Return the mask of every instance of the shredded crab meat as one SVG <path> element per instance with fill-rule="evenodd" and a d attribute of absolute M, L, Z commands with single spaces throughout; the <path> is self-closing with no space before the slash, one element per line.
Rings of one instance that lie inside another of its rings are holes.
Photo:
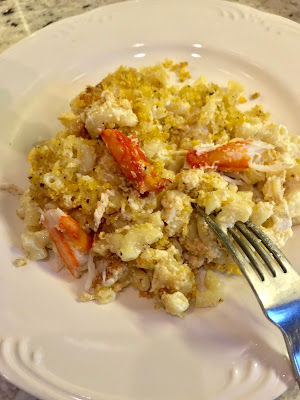
<path fill-rule="evenodd" d="M 0 190 L 2 190 L 7 192 L 15 196 L 21 196 L 24 192 L 25 191 L 18 186 L 14 184 L 11 184 L 3 183 L 1 184 L 0 185 Z"/>

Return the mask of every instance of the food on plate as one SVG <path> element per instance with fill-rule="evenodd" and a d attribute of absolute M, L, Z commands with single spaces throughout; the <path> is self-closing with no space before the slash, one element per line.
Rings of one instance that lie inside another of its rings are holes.
<path fill-rule="evenodd" d="M 163 306 L 168 313 L 181 317 L 192 303 L 197 307 L 211 307 L 223 300 L 223 285 L 220 273 L 240 273 L 230 256 L 200 215 L 195 213 L 191 204 L 198 203 L 225 231 L 239 220 L 244 222 L 249 219 L 258 224 L 281 248 L 292 235 L 292 225 L 300 222 L 300 139 L 281 125 L 276 125 L 260 105 L 253 104 L 254 95 L 246 94 L 241 83 L 230 81 L 224 88 L 201 77 L 193 81 L 190 77 L 186 63 L 177 63 L 167 60 L 161 64 L 137 69 L 122 66 L 94 86 L 89 86 L 71 101 L 71 111 L 58 116 L 64 128 L 52 139 L 34 147 L 28 157 L 30 163 L 29 186 L 22 195 L 18 215 L 25 219 L 25 229 L 22 235 L 22 244 L 28 259 L 45 259 L 51 249 L 75 278 L 85 279 L 85 290 L 79 298 L 83 301 L 96 300 L 104 304 L 115 300 L 118 292 L 130 285 L 137 289 L 142 297 L 155 299 L 157 307 Z"/>
<path fill-rule="evenodd" d="M 101 138 L 116 162 L 119 166 L 122 172 L 132 184 L 134 188 L 142 194 L 149 192 L 160 193 L 168 184 L 172 183 L 172 180 L 160 177 L 155 168 L 147 159 L 144 152 L 140 148 L 138 140 L 136 137 L 129 137 L 122 133 L 116 129 L 108 129 L 100 131 Z"/>
<path fill-rule="evenodd" d="M 87 259 L 89 253 L 92 247 L 93 239 L 84 229 L 80 227 L 78 222 L 58 208 L 50 209 L 44 212 L 41 219 L 43 224 L 47 231 L 51 240 L 55 246 L 61 259 L 74 277 L 78 277 L 80 276 L 78 271 L 80 267 L 86 265 L 88 260 Z"/>
<path fill-rule="evenodd" d="M 217 146 L 210 150 L 199 151 L 195 150 L 188 150 L 187 155 L 187 162 L 191 168 L 206 168 L 204 169 L 212 168 L 219 171 L 228 172 L 241 172 L 250 168 L 251 156 L 247 148 L 251 145 L 251 141 L 247 141 L 233 141 L 220 146 Z"/>

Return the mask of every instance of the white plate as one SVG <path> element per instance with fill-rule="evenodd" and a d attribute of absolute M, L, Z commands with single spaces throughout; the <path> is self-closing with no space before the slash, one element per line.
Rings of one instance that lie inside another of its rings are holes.
<path fill-rule="evenodd" d="M 183 320 L 168 315 L 162 310 L 154 311 L 152 302 L 138 297 L 135 291 L 125 290 L 116 302 L 103 307 L 94 303 L 80 304 L 76 299 L 82 283 L 75 282 L 68 273 L 53 274 L 46 262 L 32 263 L 26 268 L 15 268 L 10 261 L 20 254 L 20 238 L 22 223 L 15 215 L 17 200 L 2 191 L 0 201 L 2 214 L 0 224 L 1 267 L 0 272 L 0 372 L 18 386 L 42 399 L 147 400 L 173 399 L 206 400 L 271 399 L 282 393 L 293 381 L 284 343 L 279 331 L 265 319 L 251 291 L 242 277 L 227 277 L 225 302 L 215 309 L 191 310 Z M 202 74 L 219 83 L 233 78 L 244 83 L 249 90 L 262 92 L 259 100 L 272 112 L 275 122 L 284 123 L 294 134 L 300 125 L 299 80 L 300 26 L 288 20 L 224 1 L 174 0 L 129 2 L 108 6 L 54 24 L 38 32 L 7 51 L 0 57 L 0 115 L 1 125 L 0 146 L 1 154 L 0 181 L 26 186 L 27 169 L 26 154 L 39 136 L 48 137 L 53 136 L 59 127 L 56 117 L 60 112 L 68 110 L 68 101 L 88 84 L 95 84 L 122 63 L 135 66 L 151 64 L 165 58 L 189 61 L 194 76 Z M 300 237 L 299 230 L 286 248 L 286 252 L 299 271 L 296 242 Z"/>

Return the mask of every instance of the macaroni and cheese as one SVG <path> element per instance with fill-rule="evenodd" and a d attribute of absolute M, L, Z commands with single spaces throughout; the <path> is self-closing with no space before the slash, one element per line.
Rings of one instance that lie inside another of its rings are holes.
<path fill-rule="evenodd" d="M 192 204 L 197 203 L 209 214 L 214 214 L 216 223 L 225 230 L 237 222 L 251 220 L 259 225 L 281 248 L 292 234 L 292 225 L 300 221 L 300 138 L 290 134 L 284 126 L 274 124 L 260 105 L 250 107 L 253 100 L 240 83 L 231 81 L 224 88 L 201 77 L 192 82 L 186 64 L 167 60 L 161 64 L 137 69 L 123 66 L 107 76 L 97 86 L 89 86 L 71 101 L 71 110 L 58 116 L 63 128 L 54 138 L 36 146 L 30 152 L 29 187 L 22 196 L 18 215 L 25 219 L 25 230 L 22 236 L 23 247 L 29 259 L 45 259 L 51 248 L 76 278 L 86 276 L 85 290 L 79 298 L 83 301 L 95 300 L 104 304 L 115 300 L 118 293 L 130 284 L 139 291 L 141 296 L 154 299 L 170 314 L 182 316 L 192 302 L 198 307 L 216 306 L 223 298 L 223 286 L 219 272 L 240 273 L 230 256 L 204 221 L 193 209 Z M 247 97 L 250 105 L 247 111 L 241 111 L 240 104 L 245 103 Z M 205 274 L 204 282 L 198 277 Z"/>

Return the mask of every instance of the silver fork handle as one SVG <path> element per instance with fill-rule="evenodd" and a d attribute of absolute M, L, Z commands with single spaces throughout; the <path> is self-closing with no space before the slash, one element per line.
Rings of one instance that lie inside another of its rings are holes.
<path fill-rule="evenodd" d="M 297 382 L 300 388 L 300 325 L 296 326 L 298 327 L 287 328 L 283 330 L 282 331 L 286 344 L 290 359 L 293 368 L 295 373 L 294 375 L 296 378 Z"/>

